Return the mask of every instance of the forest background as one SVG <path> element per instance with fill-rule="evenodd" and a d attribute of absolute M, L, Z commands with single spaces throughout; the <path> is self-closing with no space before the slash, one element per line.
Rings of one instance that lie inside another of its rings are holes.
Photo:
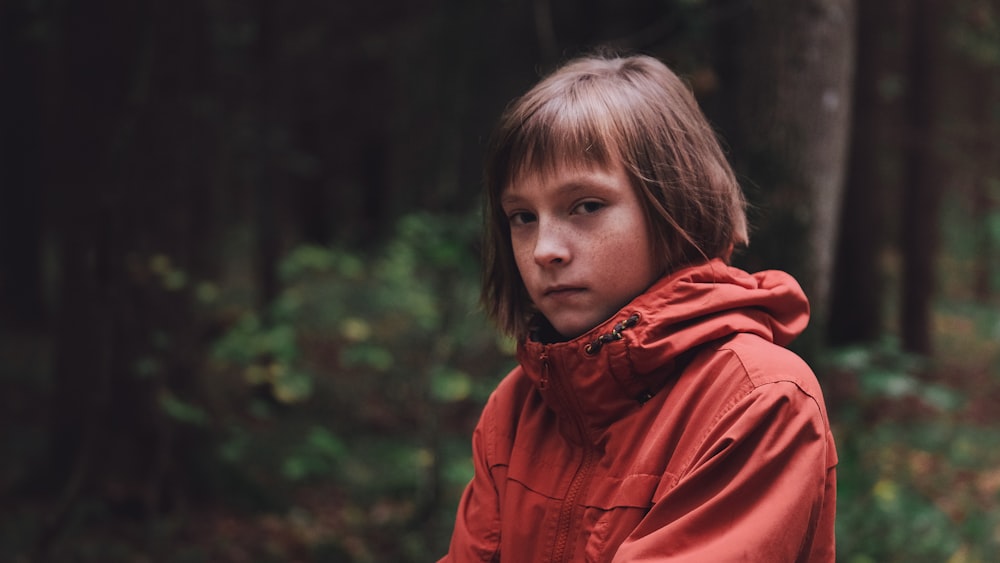
<path fill-rule="evenodd" d="M 795 348 L 812 362 L 824 386 L 840 453 L 838 548 L 841 561 L 988 561 L 1000 551 L 1000 5 L 996 0 L 658 0 L 372 1 L 368 2 L 185 0 L 168 2 L 6 0 L 0 11 L 0 561 L 261 562 L 430 561 L 445 551 L 458 495 L 470 475 L 469 436 L 486 395 L 513 364 L 512 343 L 498 338 L 477 309 L 479 173 L 489 129 L 506 103 L 563 59 L 602 44 L 661 57 L 688 81 L 720 135 L 753 205 L 751 247 L 736 259 L 742 268 L 783 268 L 801 278 L 814 304 L 813 323 Z"/>

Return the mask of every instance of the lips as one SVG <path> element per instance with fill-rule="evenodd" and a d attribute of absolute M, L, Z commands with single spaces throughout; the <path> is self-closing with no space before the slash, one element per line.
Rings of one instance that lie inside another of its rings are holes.
<path fill-rule="evenodd" d="M 545 289 L 543 295 L 547 297 L 556 297 L 572 295 L 576 293 L 584 291 L 584 287 L 559 285 L 560 286 L 553 286 Z"/>

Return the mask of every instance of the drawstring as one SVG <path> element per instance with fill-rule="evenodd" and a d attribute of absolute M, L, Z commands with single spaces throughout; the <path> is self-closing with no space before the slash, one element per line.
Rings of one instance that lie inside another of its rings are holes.
<path fill-rule="evenodd" d="M 584 351 L 589 355 L 594 355 L 598 353 L 604 344 L 622 339 L 622 331 L 626 329 L 634 327 L 640 319 L 640 315 L 637 313 L 631 316 L 627 319 L 615 325 L 611 332 L 600 336 L 586 346 Z"/>

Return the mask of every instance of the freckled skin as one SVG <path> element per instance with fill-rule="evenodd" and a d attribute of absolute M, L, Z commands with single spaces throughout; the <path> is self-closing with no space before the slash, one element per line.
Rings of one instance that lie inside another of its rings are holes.
<path fill-rule="evenodd" d="M 520 275 L 533 302 L 557 332 L 567 339 L 579 336 L 609 318 L 627 303 L 647 289 L 659 276 L 659 269 L 653 256 L 649 231 L 640 201 L 621 163 L 616 162 L 613 167 L 562 166 L 550 174 L 530 172 L 515 179 L 502 194 L 502 206 L 510 221 L 512 247 Z"/>

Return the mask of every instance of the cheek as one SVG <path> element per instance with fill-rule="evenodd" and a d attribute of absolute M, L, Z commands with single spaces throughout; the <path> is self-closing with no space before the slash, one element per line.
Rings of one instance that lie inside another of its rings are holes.
<path fill-rule="evenodd" d="M 629 264 L 635 285 L 640 285 L 644 288 L 649 285 L 658 278 L 661 267 L 656 257 L 655 250 L 647 231 L 631 232 L 628 236 L 619 237 L 621 241 L 627 240 L 632 242 L 625 244 L 619 243 L 615 245 L 616 262 Z"/>
<path fill-rule="evenodd" d="M 511 253 L 516 267 L 519 274 L 523 279 L 527 267 L 532 257 L 528 247 L 523 241 L 519 241 L 512 237 L 511 242 Z"/>

